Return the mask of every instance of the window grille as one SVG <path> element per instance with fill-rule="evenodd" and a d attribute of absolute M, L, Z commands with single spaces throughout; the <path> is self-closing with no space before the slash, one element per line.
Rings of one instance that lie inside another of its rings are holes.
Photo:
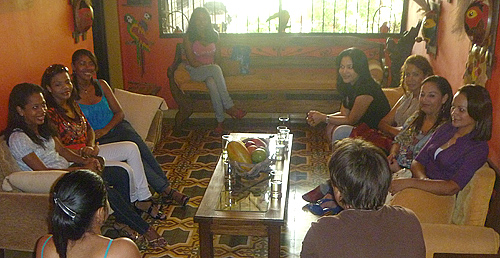
<path fill-rule="evenodd" d="M 404 25 L 405 14 L 408 7 L 408 0 L 278 0 L 220 0 L 216 1 L 194 0 L 159 0 L 160 31 L 162 35 L 184 32 L 187 28 L 190 16 L 194 9 L 201 6 L 206 7 L 210 12 L 214 28 L 221 33 L 350 33 L 360 34 L 381 33 L 400 33 Z"/>

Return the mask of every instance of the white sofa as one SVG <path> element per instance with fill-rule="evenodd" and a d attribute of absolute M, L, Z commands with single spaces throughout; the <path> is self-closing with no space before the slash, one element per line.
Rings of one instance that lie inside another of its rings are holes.
<path fill-rule="evenodd" d="M 48 232 L 48 214 L 50 205 L 48 193 L 53 182 L 61 175 L 62 171 L 52 171 L 22 172 L 12 156 L 3 136 L 0 136 L 0 182 L 3 186 L 0 190 L 0 257 L 3 257 L 4 249 L 26 251 L 33 252 L 38 238 Z M 151 148 L 157 144 L 161 134 L 162 110 L 168 109 L 162 97 L 138 94 L 116 89 L 115 93 L 124 110 L 126 118 Z"/>

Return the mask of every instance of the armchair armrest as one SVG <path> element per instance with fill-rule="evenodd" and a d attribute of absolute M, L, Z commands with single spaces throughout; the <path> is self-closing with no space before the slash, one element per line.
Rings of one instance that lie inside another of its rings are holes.
<path fill-rule="evenodd" d="M 499 234 L 490 228 L 479 226 L 467 226 L 448 224 L 439 224 L 421 223 L 422 227 L 426 249 L 426 257 L 431 258 L 434 253 L 457 253 L 480 254 L 497 254 L 500 245 Z"/>
<path fill-rule="evenodd" d="M 115 95 L 122 107 L 125 114 L 125 118 L 134 128 L 145 142 L 151 141 L 153 147 L 158 142 L 161 132 L 162 114 L 161 110 L 167 110 L 168 108 L 163 98 L 157 96 L 134 93 L 120 89 L 115 89 Z"/>
<path fill-rule="evenodd" d="M 43 194 L 21 193 L 0 192 L 0 249 L 4 249 L 25 251 L 34 252 L 36 241 L 43 235 L 48 233 L 48 217 L 50 204 L 49 203 L 49 194 Z"/>

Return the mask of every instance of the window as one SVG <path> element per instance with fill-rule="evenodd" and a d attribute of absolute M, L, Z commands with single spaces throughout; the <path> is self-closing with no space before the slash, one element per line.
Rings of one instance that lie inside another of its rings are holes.
<path fill-rule="evenodd" d="M 394 33 L 400 33 L 405 12 L 408 5 L 408 0 L 279 0 L 223 0 L 215 1 L 193 0 L 159 0 L 160 32 L 164 35 L 179 32 L 184 32 L 187 28 L 190 16 L 194 8 L 202 6 L 207 8 L 211 14 L 214 27 L 221 33 L 277 33 L 281 32 L 290 33 L 377 33 L 381 32 Z"/>

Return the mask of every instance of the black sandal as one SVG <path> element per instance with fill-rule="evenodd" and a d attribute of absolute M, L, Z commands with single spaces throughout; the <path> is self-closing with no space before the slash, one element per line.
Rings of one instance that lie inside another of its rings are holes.
<path fill-rule="evenodd" d="M 163 197 L 162 200 L 165 202 L 168 202 L 172 200 L 176 201 L 179 204 L 183 207 L 185 207 L 190 199 L 190 197 L 172 188 L 171 188 L 170 192 Z M 163 200 L 163 199 L 165 199 L 167 200 Z"/>
<path fill-rule="evenodd" d="M 153 201 L 150 199 L 146 199 L 148 200 L 138 201 L 134 202 L 134 206 L 139 212 L 143 212 L 146 213 L 154 219 L 165 220 L 167 217 L 164 213 L 160 211 L 160 209 L 156 207 L 157 209 L 157 214 L 153 213 L 153 209 L 155 208 Z M 142 209 L 137 206 L 137 203 L 150 203 L 150 204 L 146 211 Z"/>
<path fill-rule="evenodd" d="M 112 227 L 120 236 L 125 236 L 129 238 L 133 241 L 135 242 L 139 239 L 140 235 L 134 230 L 128 226 L 128 225 L 117 222 L 115 222 Z"/>

